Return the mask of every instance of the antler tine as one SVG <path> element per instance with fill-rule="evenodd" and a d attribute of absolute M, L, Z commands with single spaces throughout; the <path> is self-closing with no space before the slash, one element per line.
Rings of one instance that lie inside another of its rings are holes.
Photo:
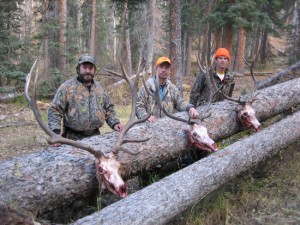
<path fill-rule="evenodd" d="M 31 97 L 30 98 L 29 91 L 29 86 L 31 78 L 32 73 L 38 61 L 37 59 L 36 59 L 31 69 L 26 78 L 25 91 L 25 95 L 30 105 L 36 119 L 39 125 L 42 129 L 51 139 L 47 139 L 47 142 L 50 144 L 60 143 L 70 145 L 87 151 L 94 155 L 97 159 L 101 156 L 105 156 L 103 157 L 108 158 L 107 154 L 101 151 L 98 151 L 92 148 L 92 147 L 79 142 L 64 138 L 50 130 L 48 126 L 44 123 L 40 114 L 37 104 L 35 100 L 35 96 Z M 34 83 L 33 91 L 34 93 L 36 88 L 38 77 L 38 66 L 37 66 Z"/>
<path fill-rule="evenodd" d="M 128 130 L 134 126 L 134 125 L 145 122 L 150 116 L 152 114 L 150 113 L 144 118 L 136 120 L 135 118 L 136 112 L 136 106 L 137 92 L 139 77 L 139 71 L 137 71 L 137 75 L 134 84 L 132 81 L 128 76 L 124 66 L 122 62 L 120 61 L 122 73 L 122 78 L 126 80 L 130 87 L 132 95 L 132 107 L 130 116 L 129 120 L 126 124 L 122 131 L 121 131 L 113 148 L 112 151 L 116 153 L 119 151 L 123 151 L 129 154 L 134 155 L 139 153 L 141 151 L 135 152 L 129 151 L 129 150 L 121 146 L 122 144 L 129 143 L 133 143 L 144 142 L 149 140 L 153 137 L 152 136 L 142 139 L 124 139 L 124 137 Z M 112 74 L 112 75 L 119 74 L 117 73 L 112 71 L 106 70 L 108 72 Z"/>
<path fill-rule="evenodd" d="M 250 72 L 254 85 L 254 87 L 251 94 L 252 97 L 252 94 L 256 91 L 257 87 L 257 83 L 253 72 L 254 62 L 254 60 L 251 65 L 248 63 L 248 60 L 247 62 L 243 56 L 242 58 L 245 63 L 249 68 Z"/>

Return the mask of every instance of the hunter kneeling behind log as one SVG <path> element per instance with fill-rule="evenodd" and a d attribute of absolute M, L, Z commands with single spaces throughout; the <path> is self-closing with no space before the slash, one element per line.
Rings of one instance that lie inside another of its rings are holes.
<path fill-rule="evenodd" d="M 199 114 L 196 110 L 193 105 L 186 102 L 184 100 L 181 96 L 179 90 L 168 78 L 170 72 L 170 68 L 171 62 L 169 58 L 165 57 L 159 57 L 156 63 L 156 69 L 157 71 L 156 76 L 149 78 L 146 82 L 147 87 L 150 92 L 154 95 L 156 88 L 156 82 L 160 82 L 159 83 L 159 96 L 162 105 L 166 111 L 170 113 L 175 113 L 177 109 L 177 111 L 188 111 L 190 118 L 198 118 Z M 148 95 L 144 86 L 138 91 L 137 102 L 137 117 L 142 118 L 150 112 L 153 106 L 153 115 L 150 116 L 148 120 L 150 122 L 154 122 L 158 118 L 165 116 L 162 110 L 158 105 L 153 97 Z M 157 81 L 157 76 L 160 79 Z"/>
<path fill-rule="evenodd" d="M 100 134 L 99 128 L 106 122 L 108 126 L 117 131 L 121 131 L 123 128 L 123 124 L 121 124 L 115 113 L 114 106 L 108 94 L 101 84 L 93 79 L 96 71 L 96 67 L 94 57 L 87 55 L 82 55 L 79 59 L 76 68 L 77 74 L 78 76 L 71 79 L 62 84 L 57 91 L 55 96 L 48 111 L 48 125 L 51 130 L 58 134 L 61 134 L 61 121 L 63 118 L 63 129 L 62 136 L 69 139 L 76 140 Z M 59 143 L 54 145 L 59 146 Z"/>

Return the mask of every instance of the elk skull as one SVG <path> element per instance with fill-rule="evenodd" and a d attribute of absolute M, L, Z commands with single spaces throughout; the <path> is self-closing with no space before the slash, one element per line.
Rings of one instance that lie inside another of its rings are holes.
<path fill-rule="evenodd" d="M 239 122 L 244 126 L 251 129 L 255 132 L 257 132 L 261 130 L 261 125 L 257 119 L 255 115 L 255 112 L 253 108 L 252 107 L 250 102 L 247 103 L 238 105 L 237 108 L 237 117 Z"/>
<path fill-rule="evenodd" d="M 108 190 L 117 195 L 123 198 L 127 196 L 128 194 L 128 189 L 126 185 L 121 176 L 120 169 L 121 165 L 119 161 L 117 161 L 114 154 L 110 153 L 108 154 L 109 158 L 107 160 L 106 158 L 101 156 L 100 159 L 96 160 L 96 173 L 99 183 L 104 190 L 105 186 Z"/>
<path fill-rule="evenodd" d="M 218 150 L 217 144 L 211 139 L 208 133 L 207 128 L 201 125 L 195 123 L 191 126 L 192 130 L 186 130 L 188 135 L 189 143 L 194 146 L 200 149 L 205 150 L 210 152 L 214 152 Z"/>

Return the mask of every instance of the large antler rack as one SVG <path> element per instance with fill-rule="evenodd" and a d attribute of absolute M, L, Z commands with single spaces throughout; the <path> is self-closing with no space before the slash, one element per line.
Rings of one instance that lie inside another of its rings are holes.
<path fill-rule="evenodd" d="M 38 59 L 36 59 L 31 69 L 26 78 L 25 93 L 25 95 L 30 105 L 36 119 L 40 127 L 42 128 L 45 133 L 49 135 L 50 139 L 46 139 L 49 144 L 55 144 L 57 143 L 70 145 L 87 151 L 94 155 L 97 158 L 101 157 L 99 156 L 103 156 L 106 158 L 110 157 L 105 153 L 100 150 L 97 150 L 90 146 L 77 141 L 75 141 L 62 137 L 62 136 L 55 133 L 51 130 L 49 128 L 43 121 L 39 111 L 38 108 L 35 98 L 35 92 L 37 84 L 38 76 Z M 36 71 L 32 91 L 32 96 L 30 96 L 29 92 L 29 88 L 32 74 L 35 67 L 36 67 Z"/>
<path fill-rule="evenodd" d="M 152 136 L 141 139 L 126 139 L 124 138 L 127 131 L 135 125 L 141 123 L 145 122 L 151 115 L 152 111 L 145 117 L 141 119 L 136 119 L 136 109 L 137 93 L 139 78 L 139 68 L 138 70 L 136 78 L 134 84 L 132 81 L 128 76 L 123 64 L 120 61 L 122 72 L 122 74 L 106 69 L 105 70 L 105 71 L 114 76 L 122 78 L 126 80 L 130 87 L 132 95 L 132 108 L 129 121 L 126 124 L 122 131 L 121 131 L 113 148 L 112 151 L 116 153 L 121 150 L 130 154 L 139 154 L 141 150 L 134 152 L 130 151 L 122 146 L 123 144 L 128 143 L 136 143 L 145 142 L 151 139 L 153 137 Z"/>

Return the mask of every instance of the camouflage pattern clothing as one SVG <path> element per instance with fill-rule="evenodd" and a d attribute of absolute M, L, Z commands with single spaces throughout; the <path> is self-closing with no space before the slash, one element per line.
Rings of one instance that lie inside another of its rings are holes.
<path fill-rule="evenodd" d="M 209 89 L 206 82 L 205 73 L 201 73 L 197 78 L 191 90 L 190 95 L 190 100 L 189 102 L 197 107 L 203 104 L 208 101 L 209 97 Z M 232 95 L 235 83 L 233 74 L 229 73 L 229 71 L 227 68 L 225 71 L 223 82 L 217 75 L 215 69 L 213 70 L 215 71 L 210 72 L 210 76 L 212 76 L 218 88 L 223 84 L 224 84 L 223 89 L 222 89 L 224 94 L 231 97 Z M 215 102 L 224 100 L 224 98 L 221 93 L 217 92 L 216 94 L 217 88 L 214 88 L 216 87 L 212 88 L 212 93 L 216 93 L 212 99 L 212 102 Z"/>
<path fill-rule="evenodd" d="M 60 86 L 54 98 L 48 111 L 48 125 L 50 129 L 57 133 L 60 133 L 61 127 L 61 120 L 63 117 L 63 136 L 72 139 L 81 139 L 84 137 L 100 134 L 99 128 L 102 127 L 105 121 L 113 129 L 114 125 L 121 123 L 115 114 L 114 107 L 107 92 L 104 89 L 99 82 L 93 81 L 92 85 L 89 88 L 83 85 L 79 77 L 67 81 Z"/>
<path fill-rule="evenodd" d="M 173 114 L 177 111 L 187 111 L 194 106 L 184 101 L 182 97 L 178 88 L 173 84 L 168 79 L 163 89 L 160 85 L 160 96 L 162 105 L 166 111 Z M 137 95 L 137 116 L 139 119 L 147 116 L 151 109 L 154 104 L 153 111 L 153 116 L 157 118 L 161 118 L 161 117 L 165 116 L 161 109 L 159 107 L 154 98 L 148 95 L 144 87 L 142 87 L 139 91 Z M 146 81 L 146 85 L 149 91 L 154 94 L 156 89 L 155 86 L 156 78 L 150 78 Z"/>

